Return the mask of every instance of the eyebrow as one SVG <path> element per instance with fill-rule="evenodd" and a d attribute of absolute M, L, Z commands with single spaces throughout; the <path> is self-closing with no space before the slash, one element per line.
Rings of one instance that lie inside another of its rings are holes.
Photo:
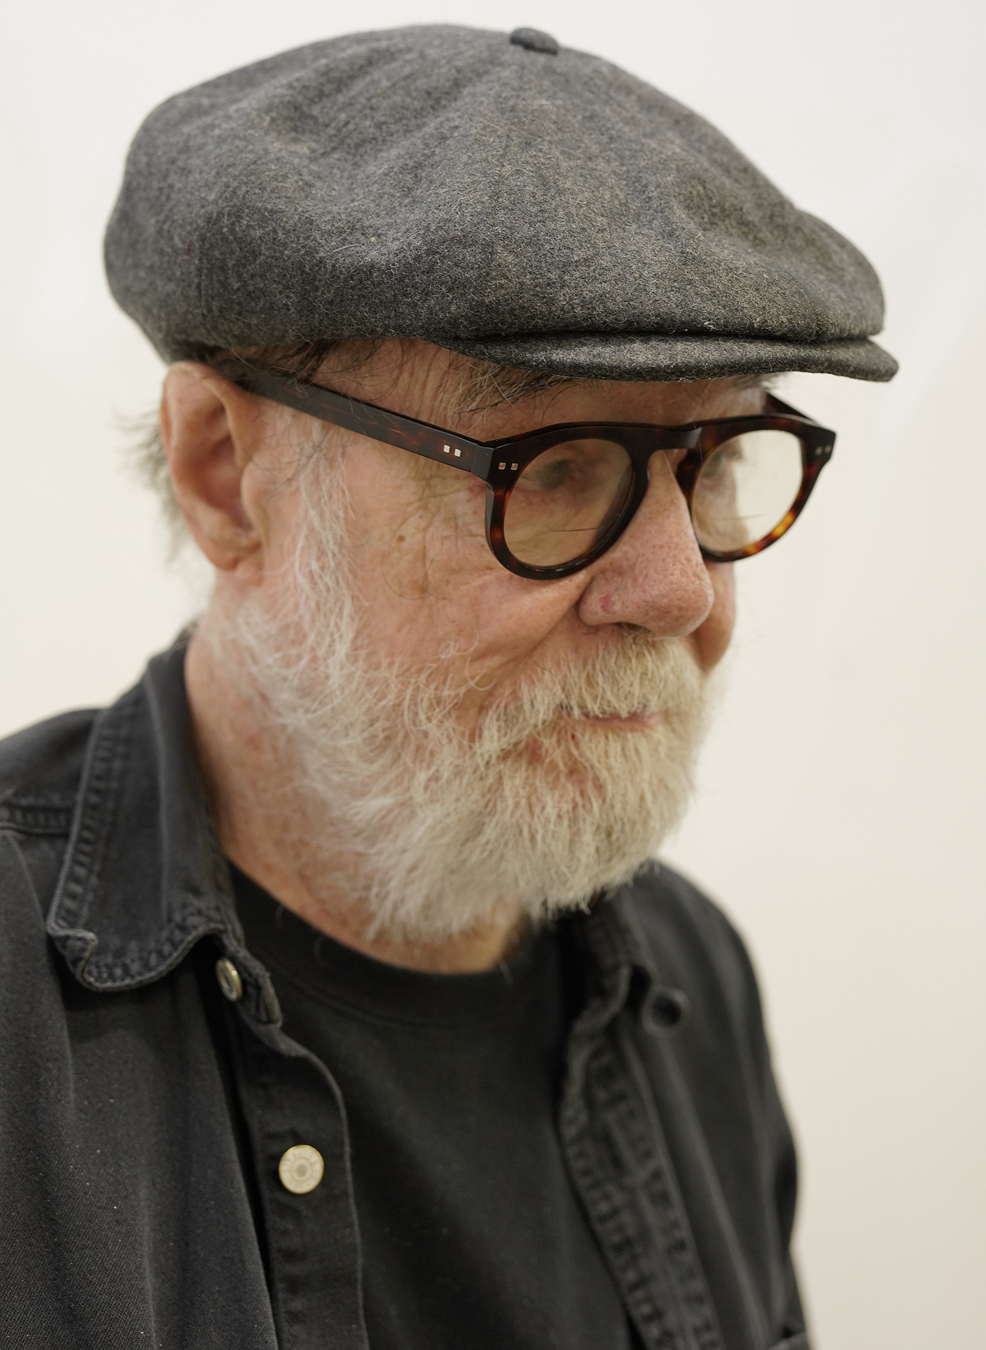
<path fill-rule="evenodd" d="M 742 374 L 731 377 L 736 388 L 741 389 L 759 388 L 768 391 L 782 378 L 784 372 L 763 372 Z"/>

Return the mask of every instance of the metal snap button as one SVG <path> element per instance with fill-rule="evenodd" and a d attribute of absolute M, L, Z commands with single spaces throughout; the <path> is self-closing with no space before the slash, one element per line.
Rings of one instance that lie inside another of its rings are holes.
<path fill-rule="evenodd" d="M 215 967 L 217 979 L 223 994 L 231 1002 L 237 1001 L 242 997 L 243 989 L 241 978 L 237 969 L 231 960 L 225 957 L 217 960 Z"/>
<path fill-rule="evenodd" d="M 656 988 L 651 991 L 641 1010 L 641 1022 L 645 1030 L 651 1035 L 657 1037 L 669 1036 L 678 1031 L 688 1020 L 691 1012 L 691 1004 L 686 994 L 681 990 L 670 988 Z"/>
<path fill-rule="evenodd" d="M 324 1163 L 321 1155 L 314 1147 L 302 1144 L 293 1146 L 284 1153 L 280 1160 L 278 1170 L 281 1182 L 288 1191 L 297 1194 L 306 1194 L 318 1186 L 324 1174 Z"/>

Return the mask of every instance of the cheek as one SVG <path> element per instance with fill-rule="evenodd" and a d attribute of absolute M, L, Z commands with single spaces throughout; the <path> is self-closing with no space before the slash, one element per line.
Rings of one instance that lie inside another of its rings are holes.
<path fill-rule="evenodd" d="M 433 659 L 449 647 L 467 650 L 475 644 L 484 607 L 480 598 L 492 574 L 502 571 L 486 545 L 484 527 L 485 485 L 448 469 L 446 475 L 422 480 L 404 472 L 402 461 L 385 466 L 393 472 L 369 480 L 365 470 L 351 476 L 348 484 L 352 513 L 348 531 L 354 582 L 362 613 L 361 624 L 370 643 L 383 654 L 423 661 Z"/>
<path fill-rule="evenodd" d="M 408 602 L 412 608 L 424 604 L 438 607 L 453 600 L 497 566 L 486 545 L 484 527 L 485 488 L 478 481 L 475 487 L 457 482 L 429 485 L 429 490 L 394 504 L 389 512 L 379 515 L 365 536 L 366 584 L 397 602 Z"/>
<path fill-rule="evenodd" d="M 729 645 L 734 627 L 736 610 L 733 565 L 726 563 L 708 563 L 707 567 L 714 594 L 714 602 L 709 615 L 692 636 L 700 666 L 705 670 L 711 670 L 723 657 Z"/>
<path fill-rule="evenodd" d="M 424 461 L 392 447 L 376 444 L 353 448 L 344 469 L 347 494 L 352 507 L 352 531 L 354 544 L 367 558 L 395 573 L 406 572 L 409 582 L 424 570 L 430 573 L 440 566 L 443 556 L 465 547 L 485 546 L 484 527 L 485 485 L 473 476 Z"/>

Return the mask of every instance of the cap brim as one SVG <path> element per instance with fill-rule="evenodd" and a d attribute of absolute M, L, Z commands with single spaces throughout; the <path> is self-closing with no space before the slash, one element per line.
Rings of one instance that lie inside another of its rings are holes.
<path fill-rule="evenodd" d="M 899 367 L 894 358 L 874 342 L 864 338 L 814 344 L 714 335 L 535 333 L 469 338 L 434 337 L 431 341 L 459 353 L 505 366 L 578 378 L 637 381 L 714 379 L 728 376 L 790 372 L 822 373 L 876 382 L 890 381 Z"/>

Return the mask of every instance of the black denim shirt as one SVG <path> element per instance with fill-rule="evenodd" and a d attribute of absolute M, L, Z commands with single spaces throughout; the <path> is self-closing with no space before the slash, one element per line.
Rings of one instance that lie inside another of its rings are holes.
<path fill-rule="evenodd" d="M 245 947 L 233 904 L 228 868 L 211 823 L 193 749 L 183 682 L 184 651 L 180 645 L 152 662 L 140 684 L 107 711 L 66 714 L 0 744 L 0 1162 L 4 1216 L 0 1343 L 24 1350 L 236 1347 L 241 1350 L 365 1350 L 359 1228 L 353 1201 L 345 1107 L 329 1068 L 285 1035 L 270 976 Z M 571 1178 L 642 1346 L 659 1350 L 806 1350 L 788 1247 L 796 1194 L 792 1140 L 773 1084 L 755 980 L 741 942 L 717 908 L 668 869 L 648 868 L 635 882 L 566 924 L 566 940 L 586 971 L 586 999 L 570 1033 L 557 1127 Z M 325 1160 L 325 1179 L 308 1194 L 292 1194 L 279 1183 L 278 1161 L 296 1142 L 315 1145 Z M 224 998 L 214 970 L 220 957 L 234 964 L 243 997 Z"/>

